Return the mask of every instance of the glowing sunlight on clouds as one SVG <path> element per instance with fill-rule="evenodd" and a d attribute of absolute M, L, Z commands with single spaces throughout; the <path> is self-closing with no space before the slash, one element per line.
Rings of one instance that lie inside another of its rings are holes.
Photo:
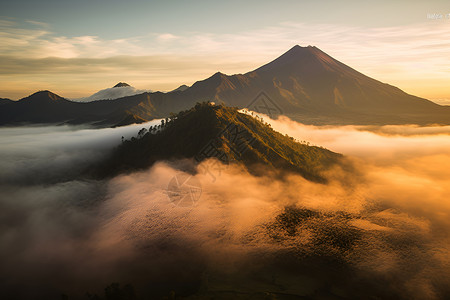
<path fill-rule="evenodd" d="M 356 294 L 355 285 L 362 287 L 362 294 L 370 293 L 402 296 L 406 299 L 439 299 L 448 291 L 450 268 L 448 257 L 450 250 L 448 231 L 450 224 L 450 127 L 421 128 L 408 126 L 367 127 L 322 127 L 308 126 L 283 118 L 274 121 L 265 117 L 277 130 L 345 154 L 353 166 L 350 170 L 337 166 L 326 173 L 328 184 L 313 183 L 298 175 L 274 176 L 269 172 L 254 177 L 240 165 L 225 165 L 215 181 L 202 172 L 192 175 L 201 183 L 202 193 L 195 207 L 176 207 L 168 196 L 168 184 L 173 177 L 183 173 L 182 163 L 175 161 L 157 163 L 148 169 L 103 180 L 81 180 L 70 178 L 79 171 L 79 166 L 87 166 L 107 153 L 107 148 L 120 143 L 120 136 L 132 137 L 142 125 L 96 130 L 68 127 L 7 128 L 0 130 L 1 141 L 9 141 L 7 146 L 1 148 L 0 205 L 5 214 L 14 217 L 0 220 L 7 233 L 0 236 L 0 256 L 7 259 L 1 273 L 10 277 L 8 288 L 13 289 L 32 278 L 36 288 L 23 289 L 23 295 L 48 293 L 42 286 L 47 283 L 71 293 L 102 288 L 92 283 L 119 281 L 132 282 L 138 288 L 153 280 L 171 284 L 202 281 L 198 276 L 204 272 L 211 274 L 211 286 L 222 278 L 225 272 L 233 277 L 228 284 L 247 284 L 239 275 L 269 272 L 276 275 L 277 283 L 289 288 L 289 282 L 283 282 L 283 271 L 267 269 L 268 265 L 275 266 L 277 256 L 294 265 L 296 272 L 307 272 L 312 288 L 304 290 L 299 286 L 295 293 L 308 295 L 329 285 L 326 276 L 332 272 L 334 285 L 340 286 L 336 278 L 352 278 L 353 284 L 341 286 L 347 293 Z M 290 211 L 285 208 L 294 206 L 312 214 L 302 219 L 296 233 L 284 233 L 282 216 Z M 294 263 L 313 257 L 320 258 L 322 250 L 329 259 L 314 259 L 314 274 L 309 267 L 298 267 Z M 333 244 L 334 234 L 352 246 Z M 341 263 L 340 268 L 329 267 L 335 259 Z M 342 270 L 342 265 L 352 270 L 350 274 Z M 139 277 L 144 271 L 146 282 Z M 50 262 L 41 257 L 52 257 Z"/>

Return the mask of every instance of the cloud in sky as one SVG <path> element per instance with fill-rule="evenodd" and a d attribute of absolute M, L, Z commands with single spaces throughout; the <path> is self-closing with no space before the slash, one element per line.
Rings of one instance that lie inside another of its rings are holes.
<path fill-rule="evenodd" d="M 335 58 L 372 77 L 397 86 L 410 93 L 429 98 L 450 98 L 448 87 L 450 63 L 446 59 L 450 53 L 450 43 L 445 37 L 450 35 L 450 20 L 443 22 L 429 22 L 405 26 L 368 28 L 331 24 L 310 24 L 287 22 L 274 26 L 228 34 L 201 32 L 191 32 L 181 36 L 170 33 L 155 33 L 118 39 L 107 39 L 97 36 L 66 37 L 57 35 L 47 26 L 35 24 L 28 26 L 10 21 L 0 22 L 0 61 L 2 65 L 0 91 L 2 95 L 17 98 L 44 86 L 58 90 L 66 97 L 82 97 L 94 92 L 117 81 L 128 81 L 139 89 L 169 90 L 183 84 L 189 85 L 218 71 L 230 74 L 247 72 L 273 59 L 295 45 L 315 45 Z"/>

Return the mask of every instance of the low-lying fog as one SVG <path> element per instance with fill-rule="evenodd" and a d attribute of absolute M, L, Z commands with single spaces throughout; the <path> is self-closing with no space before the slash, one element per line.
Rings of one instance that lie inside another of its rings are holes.
<path fill-rule="evenodd" d="M 296 295 L 312 298 L 367 298 L 442 299 L 450 293 L 450 127 L 387 126 L 383 127 L 313 127 L 282 118 L 269 121 L 275 130 L 346 155 L 354 165 L 354 172 L 337 167 L 327 173 L 329 184 L 312 183 L 294 174 L 282 179 L 269 174 L 255 178 L 237 165 L 223 166 L 214 181 L 206 172 L 195 175 L 191 182 L 198 182 L 202 191 L 194 206 L 176 206 L 169 197 L 168 185 L 175 176 L 182 177 L 176 162 L 162 162 L 145 171 L 117 177 L 107 181 L 75 180 L 67 174 L 74 174 L 103 157 L 124 138 L 136 136 L 139 129 L 159 122 L 109 129 L 94 130 L 69 127 L 0 128 L 0 292 L 4 299 L 27 299 L 31 298 L 60 299 L 62 293 L 69 295 L 69 299 L 85 298 L 86 292 L 102 294 L 103 288 L 114 282 L 131 283 L 142 298 L 169 295 L 170 290 L 179 295 L 199 294 L 216 291 L 237 291 L 242 294 L 264 291 L 270 294 Z"/>

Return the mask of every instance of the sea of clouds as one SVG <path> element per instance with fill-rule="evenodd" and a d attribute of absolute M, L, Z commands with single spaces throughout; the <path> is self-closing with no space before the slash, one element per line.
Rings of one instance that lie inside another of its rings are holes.
<path fill-rule="evenodd" d="M 58 300 L 61 294 L 69 294 L 71 299 L 84 299 L 86 292 L 102 294 L 102 288 L 113 282 L 132 283 L 140 296 L 156 295 L 161 297 L 173 290 L 179 295 L 212 291 L 232 290 L 250 294 L 261 290 L 313 298 L 324 297 L 368 298 L 372 296 L 411 299 L 443 299 L 450 291 L 450 127 L 385 126 L 381 127 L 332 126 L 307 126 L 282 117 L 276 120 L 265 118 L 276 130 L 344 154 L 350 167 L 336 166 L 324 174 L 329 180 L 328 184 L 312 183 L 293 173 L 281 177 L 269 171 L 261 176 L 254 176 L 238 165 L 223 166 L 213 181 L 209 173 L 188 174 L 183 171 L 183 162 L 159 162 L 147 170 L 103 180 L 88 179 L 81 176 L 83 170 L 105 157 L 125 138 L 136 136 L 139 129 L 159 122 L 109 129 L 89 129 L 69 126 L 0 128 L 0 260 L 1 293 L 7 298 L 24 299 L 35 297 Z M 168 183 L 181 174 L 194 177 L 203 190 L 193 206 L 175 206 L 168 194 Z"/>

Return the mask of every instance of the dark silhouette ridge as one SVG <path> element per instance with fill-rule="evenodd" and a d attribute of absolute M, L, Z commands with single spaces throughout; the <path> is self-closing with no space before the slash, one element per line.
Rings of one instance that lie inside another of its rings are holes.
<path fill-rule="evenodd" d="M 13 100 L 5 98 L 0 98 L 0 105 L 2 105 L 11 103 L 15 102 Z"/>
<path fill-rule="evenodd" d="M 39 91 L 29 96 L 19 100 L 19 102 L 24 102 L 22 101 L 31 102 L 29 101 L 37 102 L 35 101 L 42 102 L 50 102 L 48 103 L 54 102 L 58 102 L 69 101 L 65 99 L 56 94 L 53 93 L 47 90 L 43 90 L 45 91 Z"/>

